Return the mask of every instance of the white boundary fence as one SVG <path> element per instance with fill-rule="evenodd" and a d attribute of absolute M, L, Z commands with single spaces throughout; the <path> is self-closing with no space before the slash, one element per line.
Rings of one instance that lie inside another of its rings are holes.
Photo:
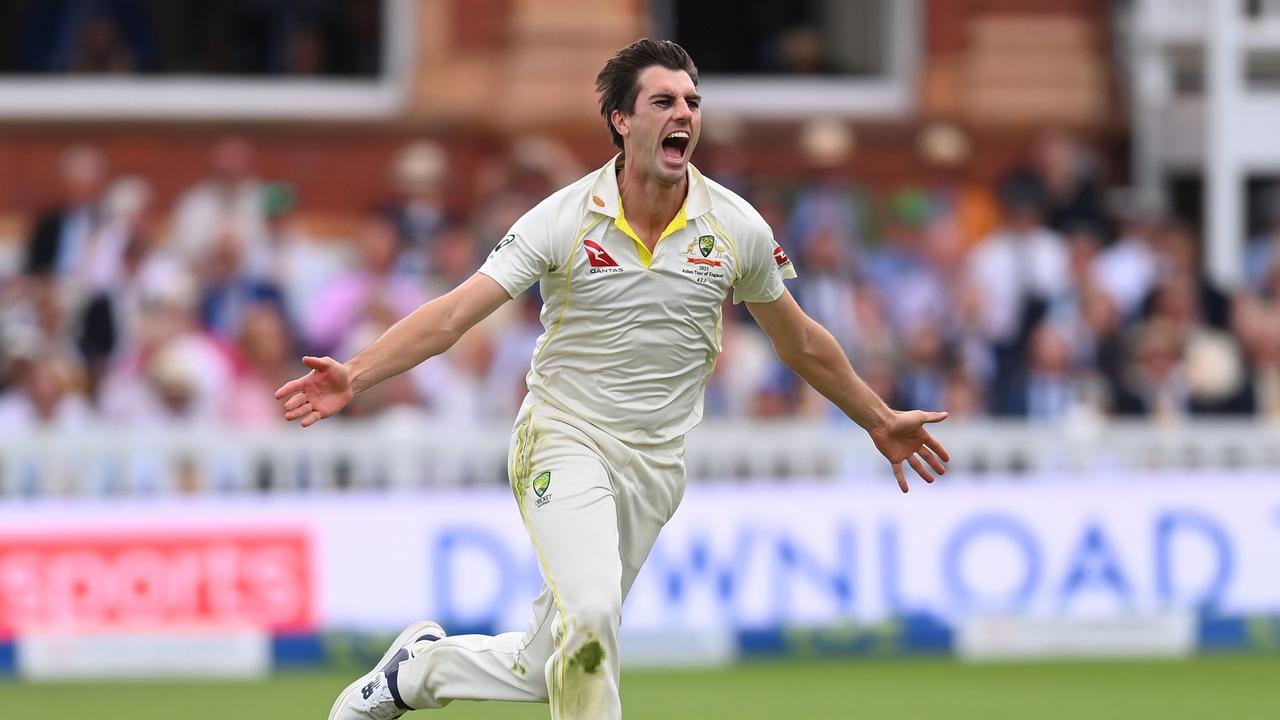
<path fill-rule="evenodd" d="M 0 497 L 324 492 L 379 487 L 403 489 L 506 484 L 507 425 L 455 427 L 397 419 L 372 422 L 329 422 L 305 431 L 285 425 L 278 430 L 247 432 L 225 427 L 183 428 L 123 431 L 104 428 L 71 434 L 37 433 L 0 437 Z M 952 474 L 962 482 L 979 481 L 987 474 L 1016 475 L 1032 480 L 1039 474 L 1078 475 L 1135 471 L 1237 470 L 1280 472 L 1280 426 L 1241 421 L 1160 426 L 1147 423 L 1049 426 L 1023 423 L 951 423 L 933 428 L 952 454 Z M 689 435 L 686 458 L 691 482 L 722 480 L 770 482 L 796 477 L 841 482 L 889 482 L 889 471 L 864 434 L 851 424 L 706 422 Z"/>

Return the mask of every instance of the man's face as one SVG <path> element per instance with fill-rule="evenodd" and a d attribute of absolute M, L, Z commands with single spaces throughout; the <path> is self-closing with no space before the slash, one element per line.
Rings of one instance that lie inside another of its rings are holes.
<path fill-rule="evenodd" d="M 686 166 L 700 135 L 700 98 L 688 72 L 652 65 L 641 72 L 638 79 L 639 88 L 634 113 L 628 115 L 615 110 L 611 119 L 623 139 L 627 164 L 648 174 L 667 184 L 676 184 L 685 178 Z"/>

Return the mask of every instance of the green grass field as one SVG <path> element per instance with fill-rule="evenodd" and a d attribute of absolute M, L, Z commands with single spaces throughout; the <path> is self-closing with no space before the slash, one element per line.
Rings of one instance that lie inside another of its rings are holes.
<path fill-rule="evenodd" d="M 628 672 L 624 678 L 624 705 L 628 719 L 805 720 L 812 718 L 944 718 L 948 720 L 1027 718 L 1034 720 L 1077 719 L 1168 720 L 1191 718 L 1272 719 L 1280 717 L 1280 655 L 1155 662 L 996 664 L 967 665 L 945 660 L 749 664 L 727 670 Z M 40 684 L 0 683 L 0 718 L 18 720 L 66 719 L 177 720 L 284 720 L 325 718 L 333 696 L 351 679 L 345 674 L 299 674 L 282 675 L 263 682 L 188 682 L 101 684 Z M 459 702 L 436 714 L 417 713 L 409 717 L 441 717 L 450 720 L 530 720 L 548 717 L 546 706 Z"/>

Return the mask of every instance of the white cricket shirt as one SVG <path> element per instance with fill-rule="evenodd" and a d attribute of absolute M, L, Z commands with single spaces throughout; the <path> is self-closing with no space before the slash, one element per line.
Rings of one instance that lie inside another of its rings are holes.
<path fill-rule="evenodd" d="M 638 444 L 666 443 L 685 435 L 702 417 L 705 386 L 721 348 L 721 305 L 732 289 L 735 302 L 771 302 L 783 294 L 783 279 L 795 277 L 794 268 L 758 212 L 733 192 L 703 177 L 691 164 L 688 169 L 688 189 L 684 206 L 659 238 L 652 255 L 627 223 L 617 184 L 618 156 L 601 169 L 550 196 L 519 219 L 479 270 L 496 281 L 514 298 L 538 280 L 544 304 L 540 318 L 545 329 L 538 341 L 527 381 L 532 396 L 589 422 L 623 441 Z"/>

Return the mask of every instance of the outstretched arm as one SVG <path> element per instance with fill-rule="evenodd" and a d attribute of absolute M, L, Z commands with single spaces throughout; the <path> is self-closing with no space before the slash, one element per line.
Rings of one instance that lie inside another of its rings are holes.
<path fill-rule="evenodd" d="M 275 398 L 284 401 L 285 420 L 301 419 L 303 428 L 338 412 L 358 393 L 446 351 L 469 329 L 511 298 L 497 281 L 478 272 L 447 294 L 426 303 L 399 321 L 345 364 L 339 363 L 331 358 L 304 357 L 303 361 L 311 370 L 308 374 L 287 383 L 276 391 Z"/>
<path fill-rule="evenodd" d="M 890 462 L 902 493 L 909 491 L 902 464 L 905 460 L 926 482 L 934 482 L 930 468 L 939 475 L 944 474 L 949 456 L 944 447 L 925 430 L 925 424 L 939 422 L 947 417 L 945 412 L 893 411 L 856 374 L 841 348 L 827 330 L 803 312 L 788 291 L 784 290 L 781 296 L 769 303 L 747 303 L 750 312 L 768 336 L 782 361 L 869 433 L 877 448 Z"/>

